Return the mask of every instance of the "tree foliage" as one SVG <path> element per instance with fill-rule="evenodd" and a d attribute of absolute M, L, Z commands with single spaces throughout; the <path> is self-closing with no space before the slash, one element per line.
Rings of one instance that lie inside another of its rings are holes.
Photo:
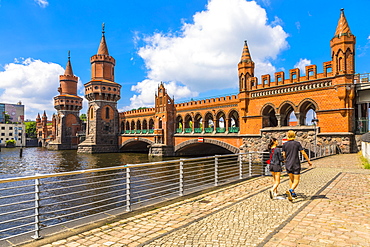
<path fill-rule="evenodd" d="M 86 114 L 81 114 L 80 117 L 80 121 L 81 119 L 84 123 L 85 122 L 87 121 L 87 117 Z"/>
<path fill-rule="evenodd" d="M 36 123 L 35 121 L 31 121 L 29 122 L 25 122 L 26 129 L 26 133 L 27 137 L 31 138 L 35 138 L 36 136 Z"/>

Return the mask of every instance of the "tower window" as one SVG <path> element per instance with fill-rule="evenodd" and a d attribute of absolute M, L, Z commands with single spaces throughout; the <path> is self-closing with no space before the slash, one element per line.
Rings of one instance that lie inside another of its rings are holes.
<path fill-rule="evenodd" d="M 91 107 L 90 110 L 90 118 L 92 121 L 94 114 L 93 107 Z"/>
<path fill-rule="evenodd" d="M 104 90 L 106 90 L 106 87 L 101 88 Z"/>
<path fill-rule="evenodd" d="M 99 87 L 97 86 L 95 86 L 94 89 L 99 89 Z"/>
<path fill-rule="evenodd" d="M 110 111 L 109 107 L 106 107 L 105 111 L 106 109 L 105 116 L 106 114 L 105 118 L 108 119 L 110 118 Z"/>

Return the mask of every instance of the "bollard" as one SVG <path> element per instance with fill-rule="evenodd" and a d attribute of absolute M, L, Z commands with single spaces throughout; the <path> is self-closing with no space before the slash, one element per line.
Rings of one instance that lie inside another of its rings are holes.
<path fill-rule="evenodd" d="M 20 156 L 19 154 L 20 158 L 22 158 L 23 152 L 23 150 L 24 149 L 20 148 Z"/>

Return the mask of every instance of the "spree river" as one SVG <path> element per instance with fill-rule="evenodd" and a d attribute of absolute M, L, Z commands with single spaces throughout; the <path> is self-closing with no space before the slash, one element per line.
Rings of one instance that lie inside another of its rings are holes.
<path fill-rule="evenodd" d="M 74 150 L 51 151 L 45 148 L 37 147 L 28 147 L 22 149 L 22 157 L 20 157 L 21 148 L 1 148 L 0 157 L 0 179 L 12 177 L 27 176 L 38 174 L 45 174 L 81 170 L 115 166 L 127 164 L 134 164 L 158 161 L 164 160 L 160 157 L 149 157 L 148 154 L 134 153 L 114 153 L 92 154 L 81 154 Z M 168 158 L 165 160 L 176 159 L 175 157 Z"/>

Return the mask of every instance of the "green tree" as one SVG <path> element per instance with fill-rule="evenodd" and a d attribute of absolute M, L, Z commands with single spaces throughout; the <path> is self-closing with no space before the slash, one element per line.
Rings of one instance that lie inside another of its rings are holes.
<path fill-rule="evenodd" d="M 87 121 L 87 117 L 86 114 L 81 114 L 80 117 L 80 121 L 81 119 L 84 123 L 85 122 Z"/>
<path fill-rule="evenodd" d="M 6 122 L 7 124 L 12 122 L 10 120 L 10 116 L 9 113 L 8 115 L 6 111 L 4 115 L 5 120 L 5 124 Z"/>
<path fill-rule="evenodd" d="M 27 137 L 31 138 L 35 138 L 36 136 L 36 123 L 35 121 L 31 121 L 29 122 L 25 122 L 26 131 Z"/>

